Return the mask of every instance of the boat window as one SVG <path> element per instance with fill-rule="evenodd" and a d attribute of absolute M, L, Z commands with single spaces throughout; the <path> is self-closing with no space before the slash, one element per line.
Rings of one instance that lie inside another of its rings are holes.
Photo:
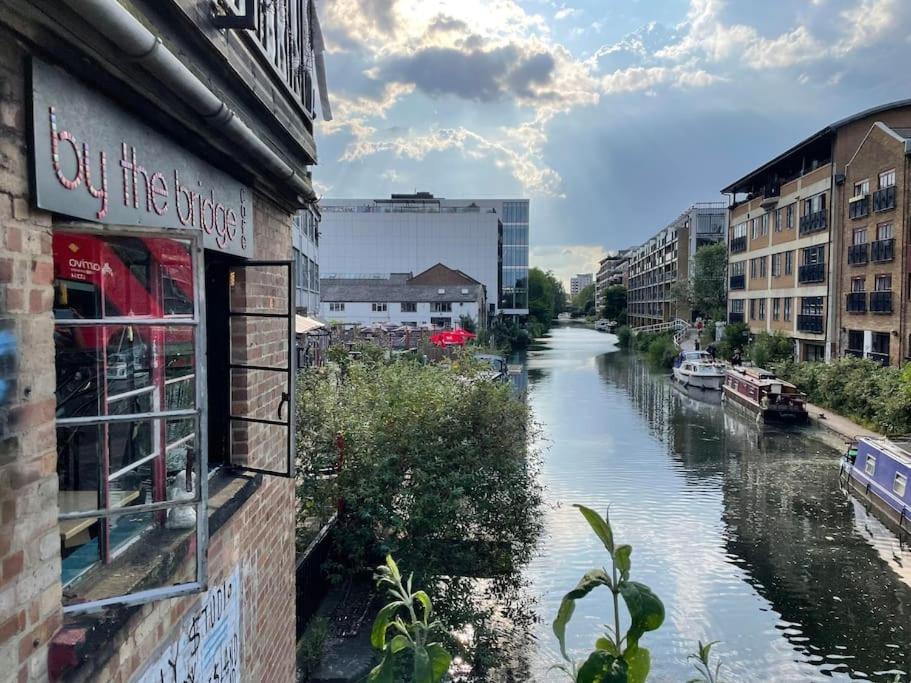
<path fill-rule="evenodd" d="M 892 489 L 895 494 L 900 497 L 904 497 L 906 491 L 907 481 L 907 476 L 901 473 L 896 473 L 895 476 Z"/>
<path fill-rule="evenodd" d="M 865 466 L 864 470 L 867 475 L 873 476 L 875 471 L 876 465 L 876 457 L 868 455 L 866 459 Z"/>

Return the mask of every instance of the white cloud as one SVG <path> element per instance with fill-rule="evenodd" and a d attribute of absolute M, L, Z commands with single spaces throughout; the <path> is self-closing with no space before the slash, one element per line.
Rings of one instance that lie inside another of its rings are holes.
<path fill-rule="evenodd" d="M 530 250 L 530 266 L 552 271 L 558 279 L 562 281 L 568 293 L 570 285 L 570 278 L 581 273 L 596 274 L 599 261 L 607 255 L 607 251 L 602 245 L 567 245 L 563 246 L 532 246 Z"/>
<path fill-rule="evenodd" d="M 563 7 L 554 14 L 554 18 L 559 21 L 560 20 L 568 19 L 582 14 L 582 10 L 577 8 L 567 7 Z"/>

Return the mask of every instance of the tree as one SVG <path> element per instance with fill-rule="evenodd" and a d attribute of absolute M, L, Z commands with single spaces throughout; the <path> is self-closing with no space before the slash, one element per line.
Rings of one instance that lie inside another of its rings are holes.
<path fill-rule="evenodd" d="M 700 247 L 694 255 L 693 277 L 676 281 L 671 288 L 672 297 L 692 310 L 692 315 L 717 320 L 724 319 L 726 312 L 726 243 L 721 242 Z"/>
<path fill-rule="evenodd" d="M 777 331 L 772 334 L 763 331 L 757 334 L 747 348 L 747 355 L 753 363 L 761 367 L 767 367 L 771 364 L 792 359 L 794 355 L 794 342 L 781 331 Z"/>
<path fill-rule="evenodd" d="M 603 308 L 601 314 L 603 318 L 614 321 L 620 325 L 626 324 L 627 318 L 627 289 L 621 285 L 612 285 L 603 290 Z"/>
<path fill-rule="evenodd" d="M 562 283 L 549 271 L 545 272 L 538 268 L 531 268 L 529 272 L 529 314 L 531 327 L 535 328 L 533 334 L 537 332 L 542 333 L 548 329 L 559 313 L 564 311 L 566 307 L 566 295 Z"/>
<path fill-rule="evenodd" d="M 592 283 L 577 293 L 572 302 L 572 307 L 583 316 L 593 315 L 595 308 L 595 287 Z"/>

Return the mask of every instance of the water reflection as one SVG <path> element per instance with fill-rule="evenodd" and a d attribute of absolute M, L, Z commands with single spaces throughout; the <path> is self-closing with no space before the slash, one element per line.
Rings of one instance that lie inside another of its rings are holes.
<path fill-rule="evenodd" d="M 911 669 L 911 587 L 903 581 L 891 547 L 876 548 L 863 531 L 870 523 L 858 524 L 854 503 L 837 488 L 838 453 L 803 431 L 763 428 L 718 406 L 718 396 L 683 391 L 633 357 L 613 351 L 605 335 L 581 329 L 556 328 L 545 348 L 529 353 L 530 400 L 552 443 L 541 470 L 548 497 L 558 505 L 547 513 L 545 539 L 528 572 L 541 600 L 535 680 L 558 680 L 544 669 L 559 659 L 549 626 L 562 596 L 588 568 L 605 564 L 605 558 L 570 502 L 603 509 L 609 504 L 619 540 L 633 544 L 633 576 L 653 587 L 668 607 L 665 627 L 645 639 L 653 654 L 653 680 L 680 681 L 691 673 L 684 660 L 697 639 L 718 639 L 730 681 L 886 679 L 882 671 Z M 577 656 L 588 650 L 610 614 L 606 592 L 581 602 L 569 630 L 569 641 Z"/>

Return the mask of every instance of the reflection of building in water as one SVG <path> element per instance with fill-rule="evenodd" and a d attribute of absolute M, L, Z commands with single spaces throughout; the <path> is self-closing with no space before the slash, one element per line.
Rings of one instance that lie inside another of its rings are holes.
<path fill-rule="evenodd" d="M 781 617 L 779 627 L 792 648 L 823 670 L 861 672 L 911 670 L 911 643 L 906 628 L 911 612 L 911 587 L 886 566 L 890 560 L 868 542 L 871 534 L 858 533 L 851 501 L 838 490 L 838 452 L 812 439 L 806 430 L 762 427 L 719 406 L 707 405 L 677 391 L 665 377 L 653 372 L 638 358 L 625 354 L 611 354 L 598 359 L 600 375 L 625 390 L 655 437 L 666 443 L 672 456 L 682 463 L 685 478 L 703 483 L 707 477 L 721 473 L 723 533 L 727 552 L 747 575 L 747 580 Z"/>

